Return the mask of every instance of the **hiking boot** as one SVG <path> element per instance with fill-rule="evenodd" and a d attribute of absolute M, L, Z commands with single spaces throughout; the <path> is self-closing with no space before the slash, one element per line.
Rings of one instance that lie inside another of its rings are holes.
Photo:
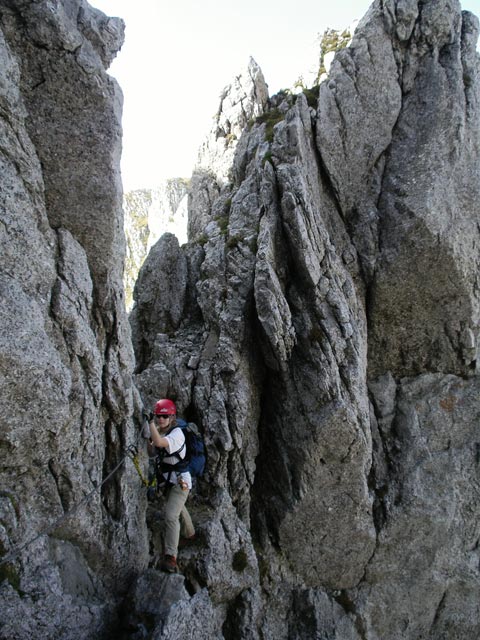
<path fill-rule="evenodd" d="M 179 541 L 179 548 L 183 548 L 188 545 L 191 544 L 197 540 L 195 532 L 194 534 L 188 537 L 181 537 Z"/>
<path fill-rule="evenodd" d="M 178 570 L 177 564 L 175 556 L 169 555 L 166 554 L 163 559 L 159 568 L 163 571 L 170 573 L 176 573 Z"/>

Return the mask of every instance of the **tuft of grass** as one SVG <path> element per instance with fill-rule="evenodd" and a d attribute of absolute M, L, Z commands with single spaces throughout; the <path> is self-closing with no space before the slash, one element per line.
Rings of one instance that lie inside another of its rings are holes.
<path fill-rule="evenodd" d="M 19 595 L 23 595 L 20 589 L 20 577 L 18 571 L 13 564 L 7 562 L 7 563 L 0 565 L 0 583 L 6 579 Z"/>
<path fill-rule="evenodd" d="M 309 339 L 311 343 L 316 343 L 320 344 L 323 342 L 324 338 L 324 333 L 320 327 L 318 326 L 313 326 L 310 331 L 309 335 Z"/>
<path fill-rule="evenodd" d="M 269 151 L 267 151 L 263 157 L 262 162 L 262 166 L 264 167 L 266 162 L 268 162 L 273 165 L 272 153 Z"/>
<path fill-rule="evenodd" d="M 308 104 L 310 108 L 316 109 L 318 100 L 319 92 L 319 85 L 315 85 L 309 89 L 304 89 L 303 92 L 306 98 Z"/>
<path fill-rule="evenodd" d="M 274 130 L 274 126 L 280 122 L 284 120 L 284 114 L 277 108 L 266 112 L 258 117 L 256 121 L 258 123 L 266 123 L 265 136 L 265 140 L 269 142 L 273 141 Z"/>
<path fill-rule="evenodd" d="M 228 240 L 226 244 L 227 248 L 231 249 L 236 248 L 243 238 L 239 235 L 232 235 Z"/>
<path fill-rule="evenodd" d="M 248 557 L 244 549 L 240 549 L 234 554 L 232 562 L 232 568 L 237 572 L 242 572 L 247 568 L 248 564 Z"/>
<path fill-rule="evenodd" d="M 228 226 L 229 220 L 227 215 L 224 215 L 217 218 L 216 217 L 216 221 L 219 227 L 221 235 L 226 235 L 228 231 Z"/>
<path fill-rule="evenodd" d="M 328 27 L 320 37 L 320 51 L 319 70 L 316 79 L 316 83 L 318 83 L 320 79 L 326 72 L 326 70 L 324 62 L 325 54 L 332 52 L 336 52 L 347 47 L 351 39 L 351 35 L 348 29 L 346 29 L 341 32 Z"/>
<path fill-rule="evenodd" d="M 20 510 L 19 506 L 17 502 L 11 494 L 7 491 L 0 490 L 0 497 L 5 498 L 7 498 L 10 502 L 14 510 L 17 517 L 18 519 L 20 516 Z"/>

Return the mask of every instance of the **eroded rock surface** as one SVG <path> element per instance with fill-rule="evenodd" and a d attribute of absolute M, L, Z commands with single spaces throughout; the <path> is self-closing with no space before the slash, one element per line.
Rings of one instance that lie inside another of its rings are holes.
<path fill-rule="evenodd" d="M 366 640 L 477 639 L 479 626 L 478 401 L 479 96 L 478 20 L 452 0 L 377 0 L 360 23 L 349 47 L 337 53 L 324 84 L 297 96 L 284 92 L 269 98 L 261 71 L 253 61 L 223 94 L 213 132 L 202 149 L 190 192 L 188 245 L 166 233 L 151 250 L 137 281 L 131 323 L 136 360 L 135 371 L 122 291 L 124 247 L 119 171 L 121 94 L 104 70 L 122 42 L 123 24 L 92 9 L 82 0 L 60 2 L 3 0 L 0 4 L 1 321 L 0 630 L 1 638 L 245 638 Z M 160 508 L 145 526 L 145 495 L 129 461 L 97 492 L 138 434 L 133 418 L 142 400 L 147 407 L 161 396 L 174 397 L 182 414 L 202 427 L 209 463 L 190 504 L 198 539 L 179 553 L 180 575 L 158 574 Z M 53 530 L 50 525 L 80 503 L 81 508 Z"/>
<path fill-rule="evenodd" d="M 80 0 L 62 3 L 17 1 L 0 2 L 0 158 L 2 187 L 0 193 L 1 292 L 0 365 L 1 450 L 0 535 L 1 543 L 0 632 L 1 638 L 97 638 L 116 623 L 116 606 L 132 572 L 147 562 L 146 534 L 142 506 L 131 467 L 124 465 L 100 491 L 100 485 L 122 457 L 124 448 L 134 437 L 132 373 L 133 355 L 122 290 L 124 245 L 119 168 L 121 93 L 104 69 L 123 41 L 123 22 L 108 18 Z M 52 530 L 51 525 L 92 493 L 89 499 L 73 516 Z M 25 546 L 46 530 L 50 533 Z"/>
<path fill-rule="evenodd" d="M 208 473 L 191 510 L 201 522 L 204 546 L 185 558 L 185 574 L 202 586 L 210 604 L 221 618 L 224 637 L 364 639 L 477 638 L 480 623 L 477 489 L 478 353 L 479 167 L 479 58 L 475 48 L 479 21 L 453 1 L 376 1 L 358 27 L 350 46 L 336 54 L 328 78 L 317 90 L 294 96 L 284 93 L 262 101 L 255 121 L 243 129 L 227 169 L 210 169 L 192 181 L 189 214 L 190 244 L 181 249 L 171 236 L 163 236 L 146 261 L 138 281 L 132 323 L 137 361 L 136 382 L 147 404 L 162 396 L 175 397 L 182 412 L 202 426 L 208 449 Z M 218 143 L 217 131 L 205 149 Z"/>

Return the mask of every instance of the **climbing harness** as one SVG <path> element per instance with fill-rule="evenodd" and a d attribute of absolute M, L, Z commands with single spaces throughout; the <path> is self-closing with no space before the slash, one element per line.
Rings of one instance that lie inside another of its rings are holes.
<path fill-rule="evenodd" d="M 93 497 L 94 494 L 100 491 L 104 484 L 108 482 L 123 464 L 128 457 L 133 461 L 136 467 L 138 463 L 138 450 L 136 446 L 132 444 L 125 450 L 125 454 L 115 467 L 102 482 L 89 493 L 78 503 L 43 531 L 38 534 L 34 537 L 23 544 L 14 548 L 13 550 L 0 560 L 0 565 L 10 562 L 20 554 L 25 549 L 41 538 L 55 531 L 62 523 L 68 519 Z M 137 460 L 137 464 L 135 464 L 135 457 Z"/>
<path fill-rule="evenodd" d="M 25 549 L 41 538 L 50 534 L 80 509 L 84 505 L 110 480 L 123 464 L 127 458 L 131 459 L 141 479 L 143 485 L 147 487 L 149 491 L 156 490 L 158 485 L 156 475 L 150 480 L 146 479 L 141 471 L 138 453 L 138 447 L 134 444 L 132 444 L 124 450 L 124 455 L 114 468 L 101 483 L 97 486 L 80 501 L 44 530 L 26 542 L 12 549 L 7 555 L 0 559 L 0 565 L 8 563 L 14 559 Z M 203 459 L 204 466 L 203 444 L 202 442 L 201 452 Z M 184 430 L 187 426 L 186 422 L 180 427 Z"/>
<path fill-rule="evenodd" d="M 175 471 L 176 473 L 189 472 L 193 478 L 203 475 L 206 463 L 204 442 L 196 424 L 191 422 L 188 423 L 181 419 L 178 419 L 175 428 L 179 428 L 182 430 L 185 440 L 181 447 L 176 452 L 167 453 L 165 450 L 159 451 L 156 459 L 159 472 L 168 473 Z M 164 457 L 175 457 L 178 462 L 168 464 L 163 462 Z M 180 454 L 186 447 L 186 452 L 182 458 Z"/>

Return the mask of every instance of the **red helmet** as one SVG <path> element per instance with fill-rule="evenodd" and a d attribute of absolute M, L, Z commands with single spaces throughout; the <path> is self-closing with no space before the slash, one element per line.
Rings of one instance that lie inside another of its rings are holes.
<path fill-rule="evenodd" d="M 173 401 L 166 399 L 160 399 L 156 404 L 154 410 L 154 415 L 176 415 L 176 407 Z"/>

